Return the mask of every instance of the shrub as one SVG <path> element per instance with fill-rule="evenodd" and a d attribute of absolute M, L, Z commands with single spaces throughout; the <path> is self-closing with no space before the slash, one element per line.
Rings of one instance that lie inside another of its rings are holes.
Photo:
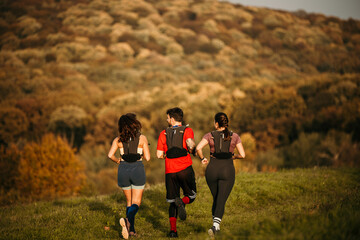
<path fill-rule="evenodd" d="M 11 32 L 6 32 L 8 33 L 3 34 L 1 39 L 0 42 L 1 50 L 16 50 L 20 45 L 20 41 L 18 37 L 16 36 Z"/>
<path fill-rule="evenodd" d="M 0 192 L 1 190 L 6 193 L 12 189 L 14 189 L 17 187 L 16 183 L 16 179 L 18 175 L 18 167 L 20 160 L 20 152 L 16 146 L 12 144 L 7 148 L 3 147 L 5 146 L 0 146 Z"/>
<path fill-rule="evenodd" d="M 280 150 L 274 149 L 263 152 L 258 153 L 255 159 L 256 164 L 259 171 L 267 171 L 276 170 L 282 167 L 284 163 L 282 156 L 279 151 Z"/>
<path fill-rule="evenodd" d="M 211 43 L 204 43 L 206 44 L 202 44 L 199 48 L 200 51 L 211 54 L 217 54 L 219 52 L 219 48 L 213 44 Z"/>
<path fill-rule="evenodd" d="M 27 36 L 31 35 L 39 31 L 42 27 L 42 25 L 35 19 L 31 17 L 27 16 L 23 16 L 18 19 L 17 28 L 17 32 L 20 37 L 23 38 Z"/>
<path fill-rule="evenodd" d="M 69 106 L 64 106 L 57 109 L 52 113 L 50 119 L 49 124 L 49 128 L 56 133 L 60 133 L 67 138 L 71 146 L 79 148 L 83 142 L 83 138 L 86 133 L 86 128 L 89 122 L 89 118 L 86 113 L 82 108 L 72 105 L 67 105 Z"/>
<path fill-rule="evenodd" d="M 43 51 L 35 48 L 33 49 L 29 49 L 31 48 L 27 49 L 15 51 L 15 55 L 20 59 L 26 64 L 30 66 L 40 66 L 44 64 L 45 62 L 45 55 Z"/>
<path fill-rule="evenodd" d="M 54 47 L 51 49 L 51 53 L 55 54 L 57 57 L 57 61 L 60 62 L 75 62 L 84 61 L 99 60 L 105 57 L 106 55 L 106 48 L 100 45 L 98 45 L 94 47 L 88 44 L 85 44 L 77 42 L 70 42 L 66 43 L 62 43 L 58 44 Z"/>
<path fill-rule="evenodd" d="M 107 159 L 107 154 L 109 149 L 110 143 L 109 143 L 105 145 L 100 144 L 92 145 L 84 145 L 81 149 L 79 153 L 79 158 L 86 166 L 86 171 L 89 172 L 94 172 L 96 173 L 100 171 L 100 170 L 113 165 L 111 160 Z M 110 138 L 106 140 L 109 142 L 113 140 L 113 138 Z"/>
<path fill-rule="evenodd" d="M 10 51 L 1 51 L 0 54 L 0 65 L 12 69 L 10 68 L 15 68 L 20 69 L 24 67 L 25 66 L 23 61 L 22 60 L 18 58 L 16 54 Z"/>
<path fill-rule="evenodd" d="M 256 161 L 254 161 L 254 160 L 256 156 L 256 141 L 254 137 L 253 137 L 251 133 L 244 133 L 240 135 L 245 152 L 246 156 L 245 159 L 235 160 L 234 161 L 235 170 L 238 172 L 239 171 L 245 171 L 249 172 L 257 170 L 256 169 Z"/>
<path fill-rule="evenodd" d="M 10 80 L 1 80 L 0 83 L 0 100 L 3 101 L 7 99 L 14 99 L 20 96 L 21 91 L 19 86 L 17 84 Z M 1 70 L 0 73 L 1 75 Z"/>
<path fill-rule="evenodd" d="M 12 107 L 3 107 L 5 108 L 0 108 L 0 145 L 13 142 L 17 140 L 20 137 L 27 131 L 28 127 L 28 120 L 24 112 L 19 109 Z"/>
<path fill-rule="evenodd" d="M 102 114 L 97 114 L 99 115 L 95 125 L 93 135 L 97 137 L 94 137 L 94 145 L 99 145 L 97 144 L 108 146 L 117 135 L 118 135 L 117 124 L 119 118 L 121 113 L 118 111 L 107 111 L 109 112 L 105 112 Z M 118 109 L 121 109 L 121 106 L 117 106 Z M 116 108 L 115 106 L 114 109 Z"/>
<path fill-rule="evenodd" d="M 181 55 L 179 56 L 183 55 L 184 51 L 182 46 L 176 43 L 172 43 L 168 45 L 166 51 L 166 55 Z"/>
<path fill-rule="evenodd" d="M 309 134 L 301 133 L 298 140 L 294 141 L 289 147 L 283 149 L 284 161 L 284 167 L 307 167 L 320 166 L 321 162 L 316 155 L 317 148 L 318 148 L 321 142 L 321 136 L 317 133 L 311 133 Z"/>
<path fill-rule="evenodd" d="M 47 130 L 48 121 L 49 113 L 45 103 L 42 100 L 44 99 L 32 97 L 27 97 L 25 98 L 19 99 L 16 103 L 16 107 L 22 110 L 26 115 L 29 122 L 28 132 L 24 135 L 29 139 L 40 139 L 40 138 Z"/>
<path fill-rule="evenodd" d="M 112 8 L 110 11 L 110 13 L 113 17 L 115 22 L 128 25 L 132 27 L 130 28 L 136 29 L 138 26 L 138 21 L 139 19 L 138 14 L 131 12 L 124 11 L 121 6 L 118 8 Z"/>
<path fill-rule="evenodd" d="M 74 152 L 64 140 L 51 134 L 48 134 L 43 136 L 40 143 L 27 143 L 21 153 L 21 159 L 19 165 L 19 174 L 16 181 L 17 183 L 17 188 L 21 194 L 31 200 L 50 199 L 77 194 L 80 192 L 85 183 L 84 167 L 75 156 Z"/>
<path fill-rule="evenodd" d="M 109 46 L 109 51 L 115 55 L 120 61 L 125 61 L 134 56 L 134 51 L 129 44 L 125 43 L 117 43 Z"/>

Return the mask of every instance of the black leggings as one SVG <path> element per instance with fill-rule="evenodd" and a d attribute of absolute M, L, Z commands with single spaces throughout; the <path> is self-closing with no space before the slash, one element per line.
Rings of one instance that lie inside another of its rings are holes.
<path fill-rule="evenodd" d="M 235 170 L 232 159 L 222 159 L 220 160 L 212 157 L 210 162 L 206 169 L 205 173 L 206 181 L 210 189 L 213 198 L 212 213 L 213 217 L 217 217 L 221 219 L 224 213 L 225 208 L 225 204 L 229 196 L 234 184 L 235 180 Z"/>

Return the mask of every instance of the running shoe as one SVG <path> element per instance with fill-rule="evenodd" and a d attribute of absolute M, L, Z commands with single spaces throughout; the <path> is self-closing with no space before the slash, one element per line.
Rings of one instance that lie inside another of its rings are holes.
<path fill-rule="evenodd" d="M 178 198 L 175 198 L 175 205 L 177 206 L 178 210 L 179 218 L 182 220 L 186 220 L 186 214 L 185 205 L 181 198 L 180 197 L 176 197 Z"/>
<path fill-rule="evenodd" d="M 120 224 L 122 228 L 122 235 L 124 239 L 128 239 L 129 237 L 129 228 L 130 224 L 127 219 L 128 218 L 121 218 L 119 221 Z"/>
<path fill-rule="evenodd" d="M 178 236 L 177 232 L 173 231 L 169 231 L 171 232 L 168 234 L 169 238 L 178 238 Z"/>
<path fill-rule="evenodd" d="M 213 226 L 208 230 L 208 233 L 211 239 L 214 239 L 215 237 L 215 235 L 218 231 L 219 233 L 219 230 L 215 230 L 217 229 Z"/>

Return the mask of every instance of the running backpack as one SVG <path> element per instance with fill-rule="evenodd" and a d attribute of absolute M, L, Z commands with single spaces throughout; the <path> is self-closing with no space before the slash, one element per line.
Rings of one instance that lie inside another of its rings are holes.
<path fill-rule="evenodd" d="M 138 145 L 139 143 L 140 133 L 138 133 L 135 138 L 135 139 L 130 138 L 128 142 L 123 142 L 124 154 L 120 156 L 127 162 L 135 162 L 140 159 L 141 159 L 141 155 L 138 153 L 137 152 Z"/>
<path fill-rule="evenodd" d="M 225 137 L 223 132 L 217 131 L 212 131 L 211 134 L 214 141 L 215 151 L 215 152 L 211 154 L 214 157 L 218 159 L 231 159 L 233 154 L 229 151 L 231 142 L 232 132 L 230 132 L 230 140 L 226 140 L 224 139 Z"/>
<path fill-rule="evenodd" d="M 166 157 L 169 158 L 177 158 L 185 156 L 187 156 L 188 152 L 184 147 L 183 149 L 183 137 L 185 130 L 188 126 L 180 126 L 176 127 L 168 127 L 165 132 L 166 138 L 166 142 L 168 149 L 166 153 Z"/>

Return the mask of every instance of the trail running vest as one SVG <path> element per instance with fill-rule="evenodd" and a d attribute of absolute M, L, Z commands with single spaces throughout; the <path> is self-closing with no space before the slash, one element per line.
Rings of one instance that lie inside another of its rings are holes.
<path fill-rule="evenodd" d="M 138 145 L 139 143 L 140 133 L 138 133 L 135 138 L 136 139 L 131 139 L 127 142 L 123 142 L 124 154 L 120 156 L 127 162 L 135 162 L 140 159 L 141 159 L 141 155 L 138 153 L 137 152 Z"/>
<path fill-rule="evenodd" d="M 166 153 L 166 157 L 171 159 L 172 158 L 177 158 L 185 156 L 187 156 L 188 152 L 187 151 L 183 146 L 183 137 L 185 130 L 188 126 L 179 126 L 177 127 L 168 127 L 165 132 L 166 138 L 166 142 L 168 149 Z"/>
<path fill-rule="evenodd" d="M 210 154 L 214 157 L 218 159 L 231 159 L 233 154 L 229 151 L 231 142 L 232 132 L 228 133 L 230 134 L 230 140 L 226 140 L 224 139 L 225 137 L 223 132 L 217 131 L 212 131 L 211 134 L 214 140 L 215 153 Z"/>

